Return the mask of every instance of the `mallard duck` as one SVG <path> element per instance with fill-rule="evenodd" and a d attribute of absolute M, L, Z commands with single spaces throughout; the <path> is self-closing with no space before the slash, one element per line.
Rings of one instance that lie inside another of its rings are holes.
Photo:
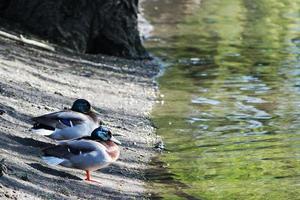
<path fill-rule="evenodd" d="M 81 138 L 63 142 L 53 147 L 49 147 L 42 150 L 44 154 L 42 158 L 47 164 L 57 166 L 55 165 L 60 165 L 65 167 L 72 168 L 81 169 L 86 171 L 86 179 L 84 180 L 98 182 L 91 179 L 90 171 L 94 171 L 104 167 L 108 165 L 117 160 L 120 154 L 119 148 L 117 144 L 121 144 L 121 142 L 114 138 L 110 130 L 104 127 L 100 126 L 94 130 L 90 136 L 86 136 Z"/>
<path fill-rule="evenodd" d="M 83 99 L 77 99 L 73 104 L 71 109 L 69 111 L 68 109 L 61 111 L 48 114 L 32 118 L 35 123 L 32 129 L 33 132 L 45 135 L 55 140 L 66 140 L 78 138 L 90 135 L 93 130 L 103 123 L 100 119 L 97 112 L 92 109 L 91 104 L 87 100 Z"/>

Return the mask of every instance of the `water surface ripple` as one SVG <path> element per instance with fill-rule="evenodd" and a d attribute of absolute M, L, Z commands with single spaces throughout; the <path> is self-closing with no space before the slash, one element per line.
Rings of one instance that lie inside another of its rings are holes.
<path fill-rule="evenodd" d="M 152 53 L 171 64 L 163 76 L 159 78 L 160 90 L 164 95 L 153 113 L 153 120 L 165 142 L 167 150 L 153 162 L 152 185 L 158 196 L 163 199 L 279 199 L 300 199 L 300 48 L 300 0 L 226 0 L 166 0 L 156 1 L 152 0 L 143 2 L 146 17 L 154 26 L 153 37 L 148 40 L 146 44 Z"/>

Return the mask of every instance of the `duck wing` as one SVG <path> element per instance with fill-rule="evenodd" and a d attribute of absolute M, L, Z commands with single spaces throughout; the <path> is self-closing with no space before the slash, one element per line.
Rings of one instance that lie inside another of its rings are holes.
<path fill-rule="evenodd" d="M 81 113 L 76 112 L 72 111 L 59 111 L 61 112 L 56 112 L 40 116 L 32 118 L 32 120 L 39 124 L 35 125 L 38 126 L 43 126 L 61 129 L 78 125 L 84 123 L 89 120 L 89 117 Z"/>
<path fill-rule="evenodd" d="M 61 142 L 60 144 L 50 147 L 43 149 L 44 156 L 50 156 L 65 159 L 69 159 L 75 156 L 87 153 L 89 153 L 96 150 L 97 148 L 94 144 L 89 142 L 90 141 L 71 140 L 73 141 Z"/>

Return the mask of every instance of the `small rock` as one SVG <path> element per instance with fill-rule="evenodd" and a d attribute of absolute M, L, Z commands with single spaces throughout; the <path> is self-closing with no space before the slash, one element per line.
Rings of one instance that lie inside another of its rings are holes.
<path fill-rule="evenodd" d="M 159 142 L 155 144 L 154 148 L 159 151 L 167 150 L 166 149 L 163 141 L 159 141 Z"/>
<path fill-rule="evenodd" d="M 63 96 L 63 94 L 59 92 L 55 91 L 54 94 L 61 96 Z"/>
<path fill-rule="evenodd" d="M 52 109 L 47 106 L 44 106 L 44 109 L 49 111 L 50 110 Z"/>
<path fill-rule="evenodd" d="M 5 163 L 5 159 L 3 158 L 0 162 L 0 177 L 7 173 L 7 167 Z"/>
<path fill-rule="evenodd" d="M 0 115 L 2 115 L 6 113 L 6 111 L 1 109 L 0 110 Z"/>
<path fill-rule="evenodd" d="M 25 81 L 25 85 L 26 84 L 31 87 L 32 87 L 32 84 L 27 81 Z"/>
<path fill-rule="evenodd" d="M 27 174 L 22 174 L 20 177 L 21 179 L 25 181 L 29 181 L 29 179 Z"/>

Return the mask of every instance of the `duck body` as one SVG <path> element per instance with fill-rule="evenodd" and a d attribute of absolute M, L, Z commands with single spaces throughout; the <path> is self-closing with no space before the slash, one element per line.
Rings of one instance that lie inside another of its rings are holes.
<path fill-rule="evenodd" d="M 40 134 L 45 135 L 55 140 L 68 140 L 90 135 L 92 131 L 102 124 L 102 122 L 99 117 L 97 112 L 93 111 L 89 102 L 83 99 L 77 99 L 73 104 L 72 108 L 69 110 L 65 110 L 44 115 L 32 118 L 35 123 L 31 130 L 36 133 Z"/>
<path fill-rule="evenodd" d="M 97 116 L 91 113 L 89 114 L 85 114 L 69 110 L 65 111 L 56 112 L 32 118 L 36 123 L 32 129 L 34 133 L 35 132 L 40 134 L 45 135 L 55 140 L 68 140 L 90 135 L 92 131 L 98 127 L 101 122 Z"/>
<path fill-rule="evenodd" d="M 70 168 L 74 168 L 83 170 L 94 171 L 102 168 L 117 160 L 120 154 L 118 146 L 114 143 L 108 144 L 87 139 L 78 139 L 80 140 L 75 140 L 64 142 L 58 145 L 43 150 L 44 154 L 43 158 L 48 164 L 53 165 L 59 165 Z"/>
<path fill-rule="evenodd" d="M 99 126 L 100 121 L 97 116 L 91 114 L 89 115 L 69 110 L 65 111 L 56 112 L 32 118 L 32 120 L 36 123 L 32 129 L 34 133 L 35 132 L 40 134 L 45 135 L 55 140 L 68 140 L 90 135 L 93 130 Z"/>
<path fill-rule="evenodd" d="M 52 165 L 60 165 L 65 167 L 78 169 L 85 170 L 87 175 L 86 180 L 91 181 L 90 175 L 90 171 L 94 171 L 102 168 L 107 166 L 118 159 L 120 152 L 118 145 L 116 143 L 121 144 L 118 140 L 114 139 L 109 130 L 103 127 L 99 127 L 93 131 L 91 136 L 88 136 L 73 140 L 61 142 L 57 145 L 43 149 L 44 156 L 42 158 L 47 164 Z M 104 136 L 99 136 L 96 134 L 104 134 Z"/>

